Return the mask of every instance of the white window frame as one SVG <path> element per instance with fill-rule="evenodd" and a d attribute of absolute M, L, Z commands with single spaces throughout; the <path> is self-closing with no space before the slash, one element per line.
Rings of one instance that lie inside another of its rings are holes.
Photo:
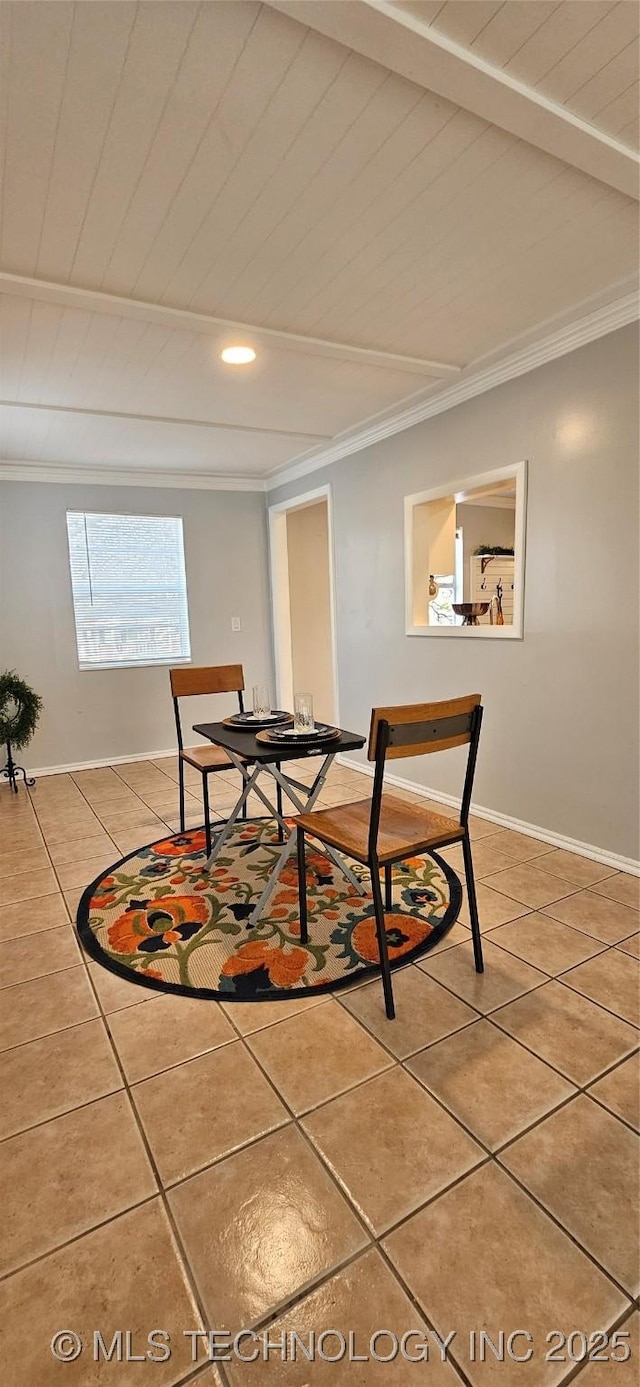
<path fill-rule="evenodd" d="M 123 670 L 137 668 L 170 667 L 180 664 L 192 664 L 192 659 L 188 591 L 184 538 L 184 526 L 182 516 L 170 515 L 153 515 L 140 512 L 85 510 L 70 508 L 65 514 L 70 593 L 74 628 L 76 655 L 80 672 L 85 673 L 108 670 Z M 174 521 L 178 527 L 178 557 L 181 562 L 186 619 L 186 637 L 189 653 L 155 658 L 143 658 L 88 662 L 81 659 L 79 644 L 79 636 L 78 613 L 73 582 L 71 544 L 68 523 L 69 516 L 101 516 L 117 519 L 129 520 L 136 519 L 143 520 Z"/>

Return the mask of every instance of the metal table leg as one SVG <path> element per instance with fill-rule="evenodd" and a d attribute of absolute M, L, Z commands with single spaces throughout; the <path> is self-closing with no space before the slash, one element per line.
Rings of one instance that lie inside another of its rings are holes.
<path fill-rule="evenodd" d="M 334 756 L 326 757 L 320 772 L 313 784 L 307 801 L 304 805 L 286 784 L 286 778 L 274 767 L 269 767 L 273 777 L 283 785 L 289 797 L 301 813 L 311 811 L 321 790 Z M 360 881 L 348 864 L 336 850 L 324 843 L 322 849 L 324 855 L 329 857 L 359 894 L 363 895 L 367 894 L 366 888 Z"/>
<path fill-rule="evenodd" d="M 291 832 L 280 852 L 277 860 L 270 874 L 262 893 L 247 922 L 247 928 L 254 928 L 274 893 L 281 873 L 295 846 L 295 834 Z"/>
<path fill-rule="evenodd" d="M 333 755 L 327 755 L 310 789 L 288 778 L 274 764 L 267 764 L 264 768 L 281 787 L 300 812 L 312 809 L 325 781 L 328 770 L 334 758 Z M 261 895 L 248 921 L 249 927 L 253 927 L 261 916 L 272 897 L 282 870 L 295 848 L 295 832 L 290 833 L 273 868 Z M 366 894 L 366 888 L 339 854 L 323 845 L 323 852 L 327 854 L 361 896 Z M 305 804 L 301 801 L 295 791 L 294 786 L 308 794 Z"/>
<path fill-rule="evenodd" d="M 260 772 L 260 767 L 256 766 L 252 774 L 248 775 L 246 769 L 242 767 L 243 780 L 245 781 L 244 788 L 230 816 L 216 840 L 210 853 L 204 865 L 204 870 L 208 870 L 218 855 L 224 843 L 228 838 L 254 785 Z"/>
<path fill-rule="evenodd" d="M 277 806 L 273 805 L 257 781 L 263 771 L 269 773 L 280 791 L 284 791 L 299 812 L 311 811 L 321 791 L 334 756 L 330 754 L 325 757 L 319 772 L 310 787 L 284 775 L 279 766 L 272 763 L 257 763 L 251 775 L 245 764 L 229 749 L 228 754 L 245 781 L 244 787 L 231 815 L 218 837 L 205 864 L 205 870 L 209 869 L 230 835 L 251 792 L 255 792 L 283 831 L 287 836 L 261 895 L 252 912 L 247 923 L 249 928 L 254 927 L 271 899 L 276 888 L 281 873 L 295 846 L 295 833 L 290 831 L 286 819 Z M 323 852 L 331 859 L 359 894 L 366 895 L 366 888 L 347 864 L 335 850 L 323 844 Z M 297 789 L 307 797 L 304 802 L 298 797 Z"/>
<path fill-rule="evenodd" d="M 278 823 L 282 832 L 288 834 L 288 826 L 284 817 L 268 798 L 257 782 L 260 775 L 267 767 L 260 763 L 256 764 L 252 773 L 250 774 L 245 763 L 238 758 L 233 751 L 229 750 L 228 754 L 243 778 L 244 788 L 230 816 L 215 843 L 204 865 L 204 869 L 208 870 L 216 858 L 238 820 L 251 792 L 255 792 L 269 812 L 269 816 L 274 818 Z"/>

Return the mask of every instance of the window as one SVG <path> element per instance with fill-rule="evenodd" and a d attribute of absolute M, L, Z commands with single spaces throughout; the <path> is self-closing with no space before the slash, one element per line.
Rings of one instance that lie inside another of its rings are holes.
<path fill-rule="evenodd" d="M 456 599 L 454 574 L 435 574 L 431 576 L 436 584 L 437 592 L 429 601 L 429 621 L 433 624 L 455 625 L 456 617 L 452 604 Z"/>
<path fill-rule="evenodd" d="M 80 669 L 172 663 L 191 659 L 182 524 L 181 518 L 93 513 L 67 512 L 67 524 L 71 576 Z"/>

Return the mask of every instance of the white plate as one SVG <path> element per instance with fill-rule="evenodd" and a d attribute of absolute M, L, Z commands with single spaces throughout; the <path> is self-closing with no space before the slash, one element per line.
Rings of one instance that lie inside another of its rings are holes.
<path fill-rule="evenodd" d="M 273 729 L 270 734 L 274 741 L 285 741 L 298 740 L 307 742 L 327 740 L 338 734 L 340 730 L 328 725 L 322 724 L 316 726 L 314 730 L 296 730 L 292 728 Z"/>

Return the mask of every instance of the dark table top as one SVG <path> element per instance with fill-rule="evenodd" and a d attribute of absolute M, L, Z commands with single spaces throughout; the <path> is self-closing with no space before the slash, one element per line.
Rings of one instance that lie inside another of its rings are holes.
<path fill-rule="evenodd" d="M 220 722 L 193 725 L 193 730 L 206 739 L 249 760 L 265 764 L 339 753 L 363 748 L 366 740 L 364 736 L 347 731 L 341 730 L 340 739 L 314 746 L 287 745 L 270 745 L 257 741 L 255 734 L 248 730 L 231 728 Z"/>

